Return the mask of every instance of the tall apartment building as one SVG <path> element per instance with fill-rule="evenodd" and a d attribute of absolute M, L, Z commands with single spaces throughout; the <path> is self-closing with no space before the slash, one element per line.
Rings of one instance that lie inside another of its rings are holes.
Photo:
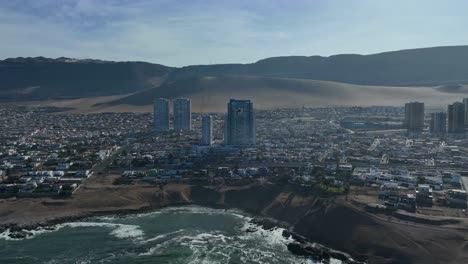
<path fill-rule="evenodd" d="M 212 145 L 213 141 L 213 120 L 211 115 L 203 115 L 202 118 L 202 144 L 207 146 Z"/>
<path fill-rule="evenodd" d="M 255 122 L 255 118 L 254 114 L 253 103 L 249 100 L 241 100 L 231 99 L 228 104 L 227 113 L 225 117 L 225 127 L 224 144 L 228 146 L 250 146 L 255 145 L 256 141 Z"/>
<path fill-rule="evenodd" d="M 181 131 L 186 131 L 191 130 L 191 103 L 190 99 L 182 98 L 178 98 L 173 101 L 174 113 L 174 130 Z"/>
<path fill-rule="evenodd" d="M 429 127 L 430 132 L 436 134 L 443 134 L 447 132 L 447 114 L 444 112 L 437 112 L 435 113 L 431 113 L 431 118 L 430 122 Z"/>
<path fill-rule="evenodd" d="M 169 125 L 170 120 L 169 113 L 169 100 L 163 98 L 159 98 L 154 101 L 154 108 L 153 119 L 154 131 L 162 132 L 167 131 L 169 131 L 170 126 Z"/>
<path fill-rule="evenodd" d="M 468 98 L 464 98 L 463 100 L 464 108 L 465 111 L 464 112 L 465 119 L 464 117 L 465 132 L 468 131 Z"/>
<path fill-rule="evenodd" d="M 448 106 L 448 133 L 464 133 L 465 131 L 465 107 L 463 103 L 459 102 L 456 102 Z"/>
<path fill-rule="evenodd" d="M 405 104 L 405 119 L 404 124 L 405 126 L 408 130 L 408 132 L 422 132 L 424 128 L 424 103 L 420 102 L 411 102 Z"/>

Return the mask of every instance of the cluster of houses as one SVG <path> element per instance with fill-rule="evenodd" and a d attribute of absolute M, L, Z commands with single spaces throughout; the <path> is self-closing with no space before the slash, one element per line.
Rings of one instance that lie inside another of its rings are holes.
<path fill-rule="evenodd" d="M 194 114 L 192 131 L 182 133 L 176 132 L 158 135 L 157 137 L 148 137 L 131 144 L 126 152 L 117 159 L 115 168 L 126 169 L 148 168 L 156 167 L 168 169 L 197 169 L 206 165 L 236 167 L 268 167 L 280 164 L 297 163 L 299 167 L 301 163 L 322 159 L 325 161 L 333 156 L 336 145 L 346 131 L 342 130 L 337 124 L 330 122 L 330 111 L 326 109 L 280 109 L 272 111 L 256 111 L 256 131 L 257 143 L 255 147 L 241 149 L 223 146 L 222 142 L 223 132 L 222 122 L 223 118 L 222 114 L 212 114 L 214 126 L 214 144 L 210 146 L 204 146 L 200 145 L 201 140 L 199 116 Z"/>
<path fill-rule="evenodd" d="M 91 176 L 92 172 L 88 170 L 70 171 L 65 171 L 59 170 L 57 171 L 30 171 L 19 177 L 13 182 L 8 178 L 3 180 L 0 184 L 0 197 L 4 198 L 16 196 L 17 197 L 45 197 L 64 196 L 69 195 L 81 184 L 83 180 Z"/>
<path fill-rule="evenodd" d="M 409 170 L 401 168 L 382 169 L 372 166 L 368 167 L 356 167 L 353 171 L 351 180 L 356 184 L 360 183 L 369 185 L 372 184 L 377 184 L 381 185 L 387 182 L 392 182 L 401 187 L 412 189 L 416 188 L 419 181 L 424 177 L 424 182 L 431 186 L 434 190 L 441 190 L 444 184 L 458 185 L 460 184 L 461 174 L 452 171 L 442 172 L 435 170 L 427 171 L 429 170 Z"/>
<path fill-rule="evenodd" d="M 400 168 L 396 169 L 381 169 L 372 167 L 358 167 L 354 169 L 351 178 L 351 182 L 356 185 L 375 186 L 379 187 L 378 195 L 388 206 L 406 209 L 413 209 L 417 206 L 431 206 L 434 202 L 434 197 L 433 192 L 440 192 L 446 205 L 457 206 L 467 207 L 467 201 L 466 191 L 461 189 L 461 174 L 452 171 L 424 170 L 409 170 Z"/>
<path fill-rule="evenodd" d="M 427 203 L 434 200 L 433 192 L 443 192 L 447 200 L 454 203 L 464 197 L 463 191 L 457 189 L 461 178 L 454 168 L 468 167 L 468 144 L 462 139 L 449 137 L 441 138 L 431 135 L 421 135 L 410 137 L 405 133 L 382 132 L 356 130 L 340 125 L 340 121 L 345 120 L 373 123 L 398 122 L 402 120 L 404 112 L 402 108 L 380 107 L 298 108 L 294 109 L 256 110 L 256 147 L 242 149 L 226 147 L 221 144 L 223 135 L 223 114 L 213 114 L 213 125 L 214 145 L 201 147 L 201 115 L 193 113 L 193 130 L 184 132 L 176 131 L 155 136 L 148 134 L 151 129 L 151 114 L 110 113 L 82 115 L 52 114 L 43 109 L 33 109 L 29 111 L 13 107 L 0 106 L 0 125 L 6 129 L 0 131 L 0 196 L 16 195 L 53 194 L 76 189 L 83 180 L 90 176 L 93 166 L 109 156 L 118 148 L 125 146 L 109 166 L 122 172 L 122 179 L 153 181 L 203 176 L 223 177 L 229 179 L 239 179 L 268 174 L 271 169 L 281 167 L 304 170 L 310 162 L 321 166 L 331 175 L 337 171 L 352 172 L 352 184 L 379 186 L 382 197 L 397 204 Z M 397 169 L 402 166 L 427 168 L 422 170 Z M 394 193 L 402 193 L 396 198 L 391 198 Z M 312 180 L 309 174 L 305 179 Z"/>
<path fill-rule="evenodd" d="M 194 170 L 192 169 L 160 169 L 138 170 L 130 170 L 124 171 L 121 175 L 121 179 L 119 179 L 119 183 L 130 183 L 138 180 L 148 182 L 155 182 L 172 180 L 191 179 L 203 178 L 209 176 L 212 178 L 222 177 L 231 180 L 237 180 L 259 176 L 265 176 L 270 175 L 270 171 L 268 168 L 264 167 L 257 168 L 253 167 L 233 169 L 228 167 L 217 167 L 215 168 Z"/>
<path fill-rule="evenodd" d="M 146 129 L 148 115 L 122 113 L 86 114 L 88 115 L 52 113 L 54 109 L 32 108 L 25 109 L 20 107 L 1 105 L 0 110 L 0 124 L 3 128 L 0 132 L 0 198 L 13 197 L 37 197 L 63 195 L 73 192 L 86 178 L 90 177 L 93 166 L 110 156 L 131 135 L 137 135 Z M 130 126 L 134 122 L 137 128 Z"/>

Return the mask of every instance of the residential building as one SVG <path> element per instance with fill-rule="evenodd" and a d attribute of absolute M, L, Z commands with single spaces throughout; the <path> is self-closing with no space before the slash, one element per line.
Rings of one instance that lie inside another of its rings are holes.
<path fill-rule="evenodd" d="M 416 189 L 416 201 L 419 205 L 420 204 L 432 205 L 433 201 L 433 189 L 427 184 L 419 184 Z"/>
<path fill-rule="evenodd" d="M 249 100 L 241 100 L 231 99 L 228 104 L 228 109 L 225 120 L 225 129 L 224 144 L 228 146 L 250 146 L 255 145 L 256 141 L 255 122 L 255 118 L 254 114 L 253 103 Z"/>
<path fill-rule="evenodd" d="M 202 120 L 202 144 L 205 145 L 212 145 L 213 141 L 213 120 L 211 115 L 203 115 Z"/>
<path fill-rule="evenodd" d="M 154 101 L 154 116 L 153 114 L 154 122 L 154 130 L 160 132 L 169 131 L 170 126 L 169 107 L 169 100 L 163 98 L 159 98 Z"/>
<path fill-rule="evenodd" d="M 181 131 L 186 131 L 191 130 L 191 101 L 190 99 L 182 98 L 178 98 L 173 101 L 174 106 L 174 130 Z"/>
<path fill-rule="evenodd" d="M 464 114 L 465 118 L 464 121 L 465 127 L 465 131 L 468 131 L 468 98 L 465 98 L 463 99 L 464 111 L 465 109 Z"/>
<path fill-rule="evenodd" d="M 456 102 L 448 106 L 448 132 L 451 133 L 464 133 L 465 129 L 464 127 L 465 125 L 465 108 L 463 103 L 459 102 Z"/>
<path fill-rule="evenodd" d="M 404 124 L 405 126 L 408 130 L 408 132 L 422 132 L 424 128 L 424 103 L 418 102 L 411 102 L 405 104 L 405 119 Z"/>
<path fill-rule="evenodd" d="M 431 113 L 431 118 L 430 122 L 429 127 L 430 132 L 436 134 L 441 134 L 446 133 L 447 127 L 447 114 L 444 112 L 438 112 L 434 113 Z"/>

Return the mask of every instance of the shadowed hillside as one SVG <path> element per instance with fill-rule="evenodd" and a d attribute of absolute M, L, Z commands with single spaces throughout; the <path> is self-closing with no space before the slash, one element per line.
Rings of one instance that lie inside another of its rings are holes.
<path fill-rule="evenodd" d="M 173 80 L 199 76 L 215 76 L 223 74 L 256 75 L 333 81 L 356 84 L 377 85 L 425 85 L 429 86 L 450 83 L 468 83 L 468 46 L 453 46 L 449 47 L 440 47 L 395 51 L 369 55 L 342 54 L 328 57 L 314 56 L 309 57 L 303 56 L 293 56 L 268 58 L 252 64 L 236 64 L 189 66 L 177 69 L 170 73 L 169 78 Z"/>
<path fill-rule="evenodd" d="M 176 68 L 142 62 L 117 62 L 94 60 L 79 60 L 66 58 L 50 59 L 41 57 L 8 59 L 0 61 L 0 101 L 14 101 L 58 99 L 136 94 L 113 102 L 112 104 L 124 103 L 132 105 L 146 105 L 156 97 L 190 97 L 203 102 L 197 109 L 218 108 L 218 100 L 224 101 L 230 97 L 247 97 L 255 99 L 268 107 L 275 106 L 283 106 L 325 104 L 361 104 L 373 99 L 373 104 L 395 100 L 400 104 L 400 98 L 423 100 L 428 95 L 448 94 L 465 93 L 464 85 L 468 83 L 468 46 L 453 46 L 406 50 L 367 55 L 337 55 L 328 57 L 314 56 L 309 57 L 301 56 L 277 57 L 269 58 L 250 64 L 199 65 Z M 436 92 L 427 90 L 422 94 L 411 89 L 388 88 L 388 86 L 440 86 Z M 352 86 L 347 84 L 370 85 L 375 87 Z"/>
<path fill-rule="evenodd" d="M 40 100 L 52 98 L 89 97 L 122 94 L 128 93 L 159 85 L 172 68 L 161 65 L 142 62 L 113 62 L 93 60 L 75 60 L 66 58 L 50 59 L 39 57 L 37 58 L 19 58 L 0 61 L 0 93 L 2 100 Z"/>

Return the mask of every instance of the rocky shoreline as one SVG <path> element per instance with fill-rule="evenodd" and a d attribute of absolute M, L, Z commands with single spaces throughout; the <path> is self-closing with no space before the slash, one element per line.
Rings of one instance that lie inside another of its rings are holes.
<path fill-rule="evenodd" d="M 283 237 L 288 238 L 292 238 L 293 242 L 289 243 L 287 247 L 290 252 L 296 255 L 303 256 L 305 257 L 321 263 L 328 264 L 332 258 L 339 260 L 344 264 L 360 264 L 365 263 L 354 260 L 349 254 L 339 251 L 331 249 L 317 243 L 308 240 L 307 238 L 300 235 L 287 229 L 284 229 L 282 235 Z M 265 230 L 273 230 L 279 227 L 287 228 L 288 227 L 283 225 L 285 224 L 273 219 L 260 217 L 251 220 L 252 223 L 259 226 Z M 247 230 L 247 232 L 255 232 L 255 230 Z"/>
<path fill-rule="evenodd" d="M 107 216 L 112 215 L 125 216 L 125 215 L 142 213 L 151 212 L 159 208 L 147 207 L 143 207 L 139 209 L 124 209 L 120 210 L 98 211 L 83 215 L 70 216 L 64 217 L 56 218 L 43 222 L 32 224 L 20 225 L 12 223 L 4 224 L 0 224 L 0 233 L 9 232 L 8 236 L 13 239 L 22 239 L 30 237 L 32 235 L 32 231 L 43 230 L 54 230 L 54 226 L 65 223 L 78 221 L 88 219 L 92 217 Z"/>
<path fill-rule="evenodd" d="M 286 238 L 292 238 L 293 241 L 287 245 L 288 250 L 293 254 L 317 261 L 325 264 L 330 263 L 330 259 L 337 259 L 341 261 L 345 264 L 358 264 L 363 263 L 354 260 L 349 254 L 331 249 L 311 241 L 300 235 L 288 230 L 291 226 L 287 223 L 270 218 L 255 216 L 250 222 L 256 226 L 245 230 L 245 232 L 254 232 L 261 228 L 268 231 L 271 231 L 277 228 L 284 228 L 282 235 Z M 16 240 L 26 239 L 34 236 L 35 231 L 56 231 L 56 225 L 70 222 L 81 221 L 94 217 L 114 215 L 119 216 L 126 216 L 132 214 L 136 214 L 153 212 L 170 206 L 162 207 L 143 207 L 139 209 L 125 209 L 119 210 L 94 212 L 87 215 L 73 216 L 53 219 L 49 221 L 41 223 L 27 225 L 7 224 L 0 225 L 0 233 L 7 232 L 7 236 L 11 239 Z M 226 209 L 228 208 L 211 207 L 215 209 Z"/>
<path fill-rule="evenodd" d="M 266 229 L 278 227 L 288 230 L 285 236 L 294 236 L 295 241 L 288 247 L 293 253 L 318 259 L 325 259 L 329 256 L 340 259 L 350 255 L 354 261 L 379 264 L 424 263 L 437 264 L 441 263 L 448 264 L 468 263 L 468 252 L 466 248 L 468 233 L 468 223 L 462 220 L 437 222 L 437 225 L 424 225 L 409 219 L 404 220 L 396 218 L 392 221 L 362 211 L 338 198 L 323 198 L 302 192 L 289 186 L 269 185 L 254 183 L 249 185 L 220 187 L 191 184 L 168 184 L 164 189 L 136 186 L 125 186 L 111 187 L 114 192 L 101 199 L 100 188 L 84 188 L 73 199 L 61 201 L 59 205 L 28 199 L 0 202 L 0 232 L 9 231 L 18 238 L 34 235 L 34 230 L 45 229 L 58 224 L 82 220 L 89 217 L 112 215 L 123 215 L 149 212 L 168 207 L 192 205 L 218 209 L 238 209 L 253 216 L 257 224 Z M 317 243 L 324 247 L 317 247 Z M 270 220 L 258 220 L 266 218 Z"/>

